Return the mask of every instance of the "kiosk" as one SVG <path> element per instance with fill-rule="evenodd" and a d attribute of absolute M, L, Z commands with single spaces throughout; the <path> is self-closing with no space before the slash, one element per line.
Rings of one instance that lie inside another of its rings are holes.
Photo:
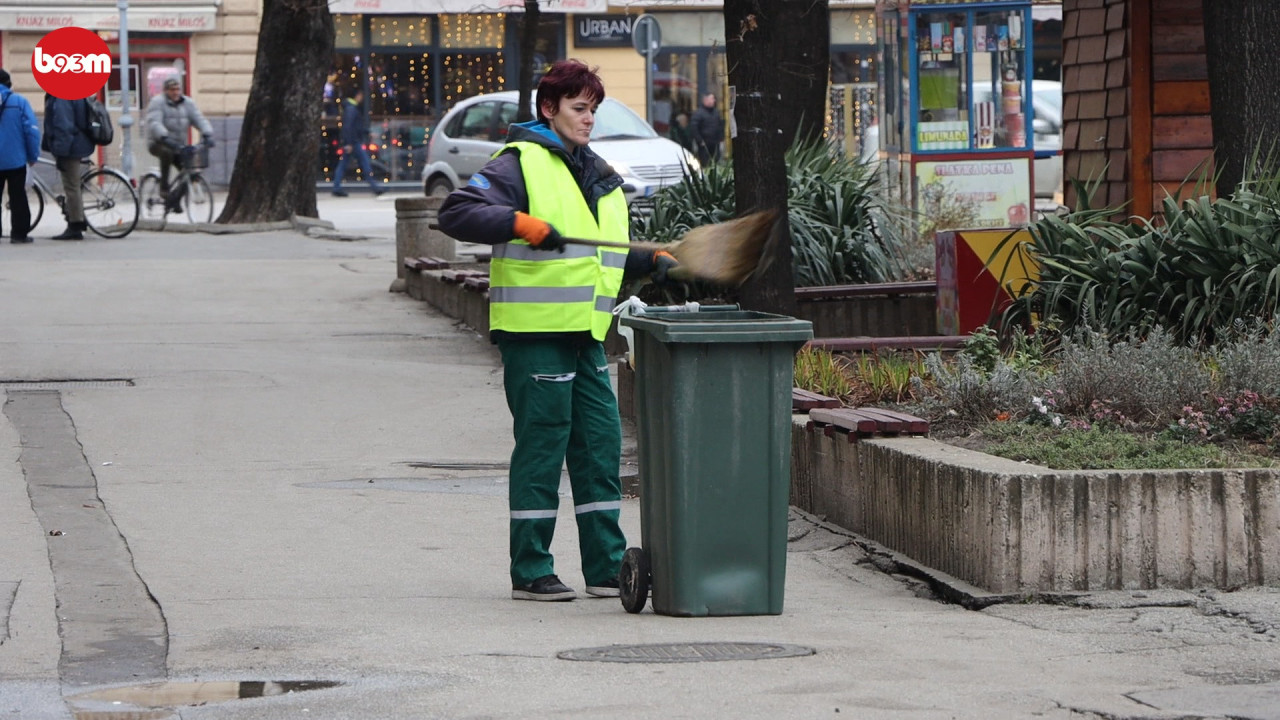
<path fill-rule="evenodd" d="M 877 33 L 881 58 L 879 120 L 882 167 L 890 194 L 917 213 L 917 231 L 926 236 L 939 229 L 1021 227 L 1030 223 L 1034 210 L 1031 78 L 1031 0 L 877 0 Z"/>

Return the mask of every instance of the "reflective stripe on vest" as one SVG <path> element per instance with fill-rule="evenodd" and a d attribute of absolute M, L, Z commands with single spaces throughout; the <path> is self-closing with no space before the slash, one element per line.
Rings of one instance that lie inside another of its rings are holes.
<path fill-rule="evenodd" d="M 627 249 L 567 245 L 564 252 L 534 250 L 524 240 L 514 239 L 510 242 L 494 246 L 490 269 L 490 329 L 514 332 L 556 332 L 589 331 L 594 338 L 602 342 L 612 320 L 612 311 L 621 286 Z M 624 243 L 629 240 L 629 218 L 624 193 L 619 187 L 599 200 L 597 207 L 599 221 L 593 216 L 568 166 L 546 148 L 530 142 L 515 142 L 506 147 L 518 148 L 525 188 L 537 190 L 529 192 L 529 214 L 551 223 L 563 236 L 605 240 Z"/>

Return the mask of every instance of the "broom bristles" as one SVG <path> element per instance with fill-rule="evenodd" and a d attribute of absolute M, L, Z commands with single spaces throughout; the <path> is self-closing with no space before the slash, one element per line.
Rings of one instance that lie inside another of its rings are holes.
<path fill-rule="evenodd" d="M 770 236 L 778 214 L 776 210 L 756 212 L 727 222 L 706 225 L 691 229 L 679 240 L 672 244 L 633 243 L 632 247 L 643 245 L 646 249 L 651 245 L 656 249 L 667 249 L 680 263 L 681 270 L 697 278 L 728 286 L 738 286 L 747 280 L 760 264 L 763 249 Z"/>

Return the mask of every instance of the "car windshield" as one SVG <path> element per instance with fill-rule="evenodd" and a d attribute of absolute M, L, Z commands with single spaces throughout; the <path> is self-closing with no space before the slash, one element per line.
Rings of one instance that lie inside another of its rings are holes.
<path fill-rule="evenodd" d="M 640 117 L 620 102 L 607 97 L 597 110 L 591 140 L 647 139 L 657 137 L 657 133 Z"/>

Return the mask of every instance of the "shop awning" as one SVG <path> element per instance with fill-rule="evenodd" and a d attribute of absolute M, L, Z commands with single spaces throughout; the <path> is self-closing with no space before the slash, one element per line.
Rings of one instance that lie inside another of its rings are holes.
<path fill-rule="evenodd" d="M 523 13 L 523 0 L 330 0 L 329 7 L 333 14 L 401 14 L 420 15 L 446 13 Z M 608 8 L 608 0 L 538 0 L 542 12 L 555 13 L 605 13 Z"/>
<path fill-rule="evenodd" d="M 0 0 L 0 30 L 46 33 L 60 27 L 77 26 L 93 30 L 120 30 L 120 14 L 115 0 L 102 0 L 95 2 L 71 2 L 34 5 L 30 0 Z M 127 14 L 129 31 L 134 32 L 207 32 L 215 30 L 218 0 L 208 0 L 204 2 L 130 2 Z"/>

